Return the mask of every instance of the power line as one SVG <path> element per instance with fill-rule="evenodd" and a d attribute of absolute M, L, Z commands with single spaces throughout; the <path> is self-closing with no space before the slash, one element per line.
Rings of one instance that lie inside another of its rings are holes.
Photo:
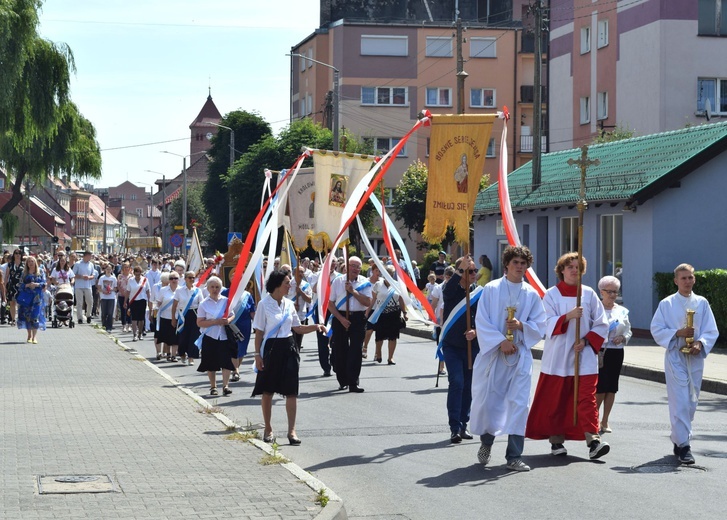
<path fill-rule="evenodd" d="M 191 138 L 186 136 L 185 138 L 175 139 L 155 142 L 151 142 L 131 145 L 122 146 L 102 149 L 100 151 L 102 152 L 141 147 L 167 143 L 188 140 Z"/>

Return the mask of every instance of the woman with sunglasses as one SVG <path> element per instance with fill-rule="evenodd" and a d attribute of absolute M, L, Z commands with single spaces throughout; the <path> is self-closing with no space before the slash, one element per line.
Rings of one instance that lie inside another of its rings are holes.
<path fill-rule="evenodd" d="M 179 284 L 180 275 L 175 271 L 161 274 L 162 286 L 157 292 L 155 298 L 155 302 L 157 310 L 156 321 L 156 330 L 155 335 L 157 351 L 157 359 L 160 359 L 159 347 L 168 352 L 167 361 L 176 362 L 177 358 L 177 354 L 178 336 L 175 327 L 172 322 L 172 309 L 174 302 L 174 296 Z M 163 278 L 168 277 L 168 284 L 164 285 Z"/>
<path fill-rule="evenodd" d="M 20 249 L 15 249 L 7 268 L 6 294 L 6 298 L 10 306 L 10 325 L 15 326 L 15 320 L 17 310 L 16 299 L 19 289 L 19 285 L 22 281 L 23 277 L 23 256 Z"/>
<path fill-rule="evenodd" d="M 615 276 L 604 276 L 598 284 L 606 317 L 609 323 L 608 336 L 599 353 L 599 373 L 596 394 L 597 408 L 600 409 L 603 403 L 603 413 L 600 420 L 600 433 L 611 433 L 612 431 L 609 425 L 609 419 L 618 389 L 619 378 L 624 358 L 624 347 L 632 335 L 631 327 L 628 317 L 629 311 L 624 307 L 616 303 L 620 287 L 620 282 Z"/>
<path fill-rule="evenodd" d="M 199 358 L 199 350 L 195 343 L 199 337 L 200 330 L 197 324 L 197 309 L 204 299 L 202 289 L 195 286 L 195 272 L 187 271 L 184 276 L 185 284 L 177 289 L 174 295 L 174 302 L 172 308 L 172 325 L 178 333 L 178 352 L 181 362 L 193 365 L 193 359 Z"/>

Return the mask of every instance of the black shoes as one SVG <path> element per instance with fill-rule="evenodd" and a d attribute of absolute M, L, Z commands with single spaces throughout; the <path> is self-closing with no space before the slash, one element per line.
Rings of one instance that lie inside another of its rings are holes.
<path fill-rule="evenodd" d="M 364 391 L 364 389 L 360 387 L 351 385 L 349 388 L 349 392 L 352 393 L 363 393 Z"/>
<path fill-rule="evenodd" d="M 597 459 L 605 455 L 610 452 L 610 447 L 608 443 L 595 440 L 589 445 L 589 459 L 593 460 Z"/>
<path fill-rule="evenodd" d="M 289 436 L 287 437 L 290 445 L 294 446 L 298 446 L 301 445 L 302 441 L 296 436 L 287 435 Z"/>
<path fill-rule="evenodd" d="M 89 324 L 91 323 L 91 317 L 86 317 L 86 323 Z"/>
<path fill-rule="evenodd" d="M 471 440 L 474 438 L 473 437 L 470 432 L 466 429 L 464 429 L 459 432 L 460 437 L 465 440 Z"/>
<path fill-rule="evenodd" d="M 677 447 L 675 444 L 674 451 L 676 456 L 677 454 L 678 459 L 681 464 L 690 465 L 695 463 L 695 460 L 691 452 L 691 449 L 689 445 L 681 447 Z"/>
<path fill-rule="evenodd" d="M 453 444 L 458 444 L 462 442 L 462 438 L 460 434 L 456 432 L 455 432 L 451 434 L 450 441 Z"/>

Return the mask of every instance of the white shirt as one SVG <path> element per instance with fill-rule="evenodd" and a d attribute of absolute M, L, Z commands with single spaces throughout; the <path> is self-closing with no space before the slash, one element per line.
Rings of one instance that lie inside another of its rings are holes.
<path fill-rule="evenodd" d="M 376 308 L 380 307 L 387 298 L 390 287 L 385 285 L 385 280 L 381 279 L 375 283 L 372 290 L 376 295 L 375 309 Z M 392 298 L 392 300 L 398 304 L 399 298 L 399 294 L 395 292 Z"/>
<path fill-rule="evenodd" d="M 156 298 L 156 302 L 160 310 L 159 317 L 166 319 L 172 319 L 172 308 L 174 296 L 175 292 L 172 290 L 171 286 L 166 286 L 159 291 Z"/>
<path fill-rule="evenodd" d="M 112 275 L 103 275 L 99 280 L 97 284 L 99 288 L 100 298 L 103 300 L 114 300 L 116 297 L 116 290 L 118 283 L 116 278 Z"/>
<path fill-rule="evenodd" d="M 73 279 L 74 279 L 75 275 L 72 269 L 58 271 L 58 269 L 53 269 L 51 273 L 51 278 L 55 279 L 57 284 L 70 284 Z"/>
<path fill-rule="evenodd" d="M 143 300 L 147 300 L 149 292 L 150 292 L 148 282 L 144 277 L 140 278 L 140 282 L 136 281 L 135 276 L 129 279 L 127 285 L 127 289 L 129 293 L 129 303 L 133 298 L 134 301 Z M 144 287 L 139 293 L 135 298 L 135 296 L 140 286 Z"/>
<path fill-rule="evenodd" d="M 302 320 L 304 320 L 310 304 L 303 298 L 297 294 L 297 282 L 292 278 L 290 286 L 288 297 L 294 304 L 297 310 L 298 317 Z M 312 286 L 304 279 L 302 279 L 301 289 L 303 293 L 310 298 L 312 298 Z"/>
<path fill-rule="evenodd" d="M 215 302 L 212 298 L 208 297 L 202 301 L 198 308 L 197 313 L 198 318 L 210 320 L 220 319 L 223 316 L 224 310 L 227 304 L 227 297 L 219 296 L 219 299 Z M 201 329 L 201 332 L 213 339 L 220 340 L 228 340 L 224 326 L 218 325 L 213 326 Z"/>
<path fill-rule="evenodd" d="M 149 281 L 152 286 L 160 282 L 161 276 L 161 271 L 157 270 L 150 269 L 145 275 L 146 277 Z"/>
<path fill-rule="evenodd" d="M 174 294 L 174 298 L 177 302 L 177 313 L 180 314 L 184 311 L 191 296 L 197 289 L 197 293 L 189 309 L 197 309 L 205 298 L 201 290 L 196 287 L 189 289 L 185 286 L 179 287 Z"/>
<path fill-rule="evenodd" d="M 292 327 L 296 327 L 301 325 L 300 320 L 295 310 L 294 303 L 284 296 L 279 304 L 269 293 L 258 304 L 253 323 L 253 328 L 257 330 L 264 331 L 265 336 L 282 322 L 282 324 L 271 337 L 278 338 L 286 338 L 292 335 Z"/>
<path fill-rule="evenodd" d="M 329 300 L 335 304 L 346 295 L 345 284 L 347 280 L 348 276 L 339 276 L 332 282 Z M 357 280 L 353 282 L 354 289 L 362 295 L 370 298 L 372 295 L 372 288 L 368 279 L 360 275 L 358 275 Z M 349 299 L 349 311 L 354 312 L 364 311 L 368 308 L 357 300 L 355 296 L 351 295 Z M 365 283 L 369 284 L 368 286 L 359 290 L 358 287 L 361 287 Z"/>
<path fill-rule="evenodd" d="M 97 275 L 93 262 L 87 262 L 81 261 L 74 264 L 73 269 L 76 276 L 75 287 L 77 289 L 90 289 L 94 285 Z M 87 280 L 82 278 L 85 274 L 94 277 Z"/>

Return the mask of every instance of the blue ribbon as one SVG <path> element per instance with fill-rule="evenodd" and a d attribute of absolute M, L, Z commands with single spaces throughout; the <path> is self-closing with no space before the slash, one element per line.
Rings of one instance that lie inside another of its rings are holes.
<path fill-rule="evenodd" d="M 185 322 L 185 317 L 191 306 L 191 305 L 199 292 L 199 288 L 197 286 L 192 293 L 184 309 L 181 314 L 178 318 L 178 323 L 176 331 L 179 335 L 184 328 Z"/>
<path fill-rule="evenodd" d="M 444 339 L 451 329 L 455 322 L 461 318 L 464 314 L 466 309 L 466 298 L 463 298 L 451 312 L 444 324 L 443 324 L 437 349 L 436 356 L 439 360 L 443 360 L 444 356 L 442 350 Z M 482 293 L 483 287 L 478 285 L 477 288 L 470 293 L 470 306 L 474 306 L 478 301 Z"/>

